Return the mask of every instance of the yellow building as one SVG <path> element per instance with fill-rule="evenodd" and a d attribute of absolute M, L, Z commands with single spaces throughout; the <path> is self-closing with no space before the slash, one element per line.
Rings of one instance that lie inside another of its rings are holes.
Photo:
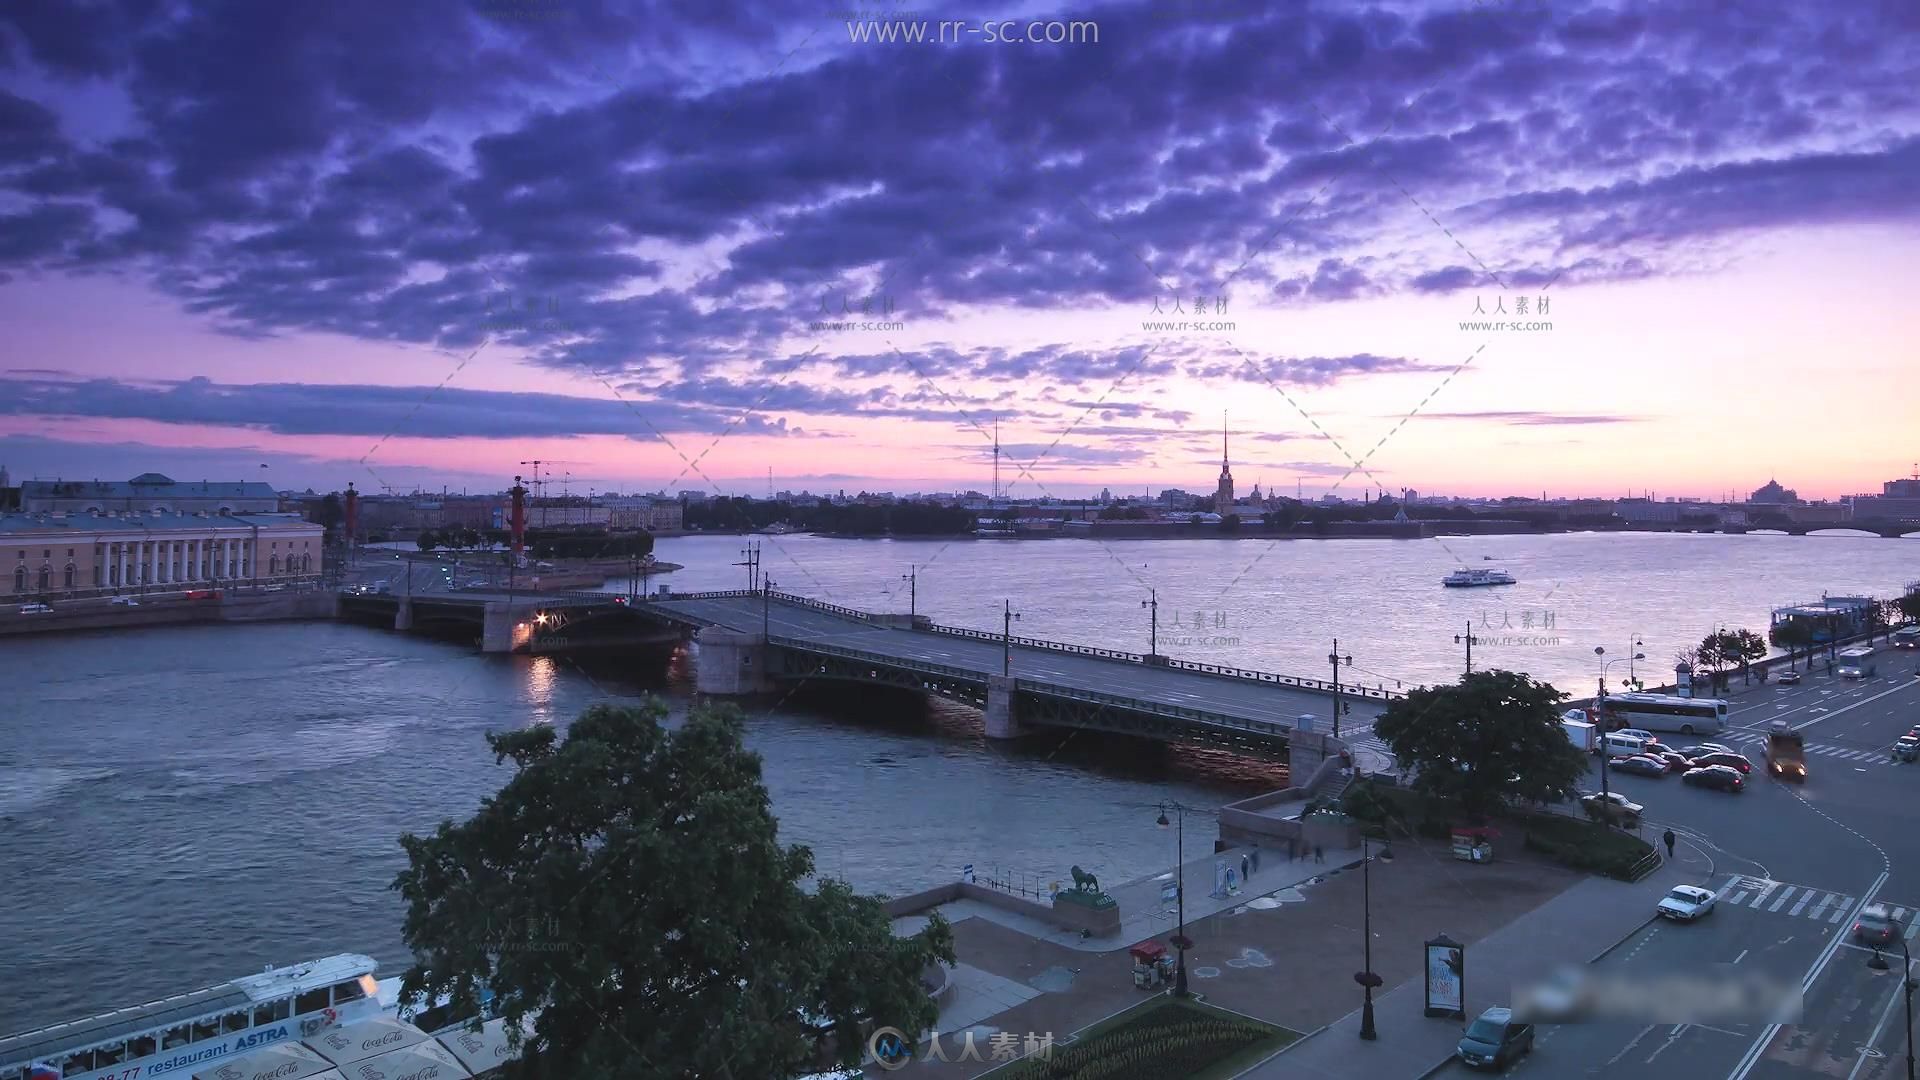
<path fill-rule="evenodd" d="M 184 589 L 303 581 L 319 577 L 322 567 L 324 527 L 287 514 L 217 514 L 150 511 L 127 513 L 0 513 L 0 596 L 57 596 L 171 587 Z"/>

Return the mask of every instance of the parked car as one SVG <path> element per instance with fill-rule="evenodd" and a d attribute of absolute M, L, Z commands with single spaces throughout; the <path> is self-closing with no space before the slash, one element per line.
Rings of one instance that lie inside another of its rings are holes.
<path fill-rule="evenodd" d="M 1797 670 L 1790 670 L 1780 674 L 1777 678 L 1778 683 L 1785 685 L 1795 685 L 1801 682 L 1802 678 L 1802 673 Z"/>
<path fill-rule="evenodd" d="M 1612 792 L 1605 795 L 1591 793 L 1581 798 L 1580 802 L 1589 819 L 1600 821 L 1606 821 L 1614 824 L 1630 826 L 1636 823 L 1644 811 L 1644 806 L 1633 802 L 1619 792 Z"/>
<path fill-rule="evenodd" d="M 1534 1025 L 1516 1022 L 1509 1008 L 1495 1007 L 1484 1011 L 1468 1029 L 1457 1045 L 1456 1052 L 1462 1062 L 1470 1066 L 1501 1070 L 1519 1058 L 1530 1053 L 1534 1044 L 1535 1032 Z"/>
<path fill-rule="evenodd" d="M 1702 755 L 1693 759 L 1691 763 L 1694 767 L 1715 766 L 1722 766 L 1735 769 L 1744 774 L 1751 772 L 1752 762 L 1741 754 L 1728 752 L 1724 753 L 1716 752 Z"/>
<path fill-rule="evenodd" d="M 1656 914 L 1661 917 L 1677 921 L 1693 921 L 1709 913 L 1714 907 L 1717 898 L 1712 891 L 1698 886 L 1688 885 L 1675 886 L 1656 906 Z"/>
<path fill-rule="evenodd" d="M 1904 927 L 1893 916 L 1885 904 L 1876 903 L 1865 906 L 1853 926 L 1853 937 L 1862 944 L 1871 945 L 1889 944 L 1900 939 L 1904 932 Z"/>
<path fill-rule="evenodd" d="M 1713 753 L 1736 753 L 1732 747 L 1723 744 L 1708 742 L 1685 748 L 1679 751 L 1690 760 L 1697 757 Z"/>
<path fill-rule="evenodd" d="M 1670 771 L 1683 771 L 1691 766 L 1691 762 L 1683 753 L 1662 747 L 1649 752 L 1651 756 L 1657 757 L 1668 766 Z"/>
<path fill-rule="evenodd" d="M 139 606 L 139 600 L 133 596 L 123 595 L 114 597 L 110 603 L 114 605 L 127 606 Z"/>
<path fill-rule="evenodd" d="M 1669 770 L 1669 766 L 1664 760 L 1648 755 L 1639 755 L 1616 760 L 1611 763 L 1610 768 L 1615 771 L 1651 776 L 1665 776 Z"/>
<path fill-rule="evenodd" d="M 1690 769 L 1681 775 L 1683 782 L 1691 785 L 1708 787 L 1737 793 L 1744 789 L 1744 776 L 1737 770 L 1723 765 L 1709 765 Z"/>
<path fill-rule="evenodd" d="M 31 603 L 20 606 L 19 610 L 19 614 L 26 615 L 51 613 L 52 609 L 50 606 L 42 603 Z"/>

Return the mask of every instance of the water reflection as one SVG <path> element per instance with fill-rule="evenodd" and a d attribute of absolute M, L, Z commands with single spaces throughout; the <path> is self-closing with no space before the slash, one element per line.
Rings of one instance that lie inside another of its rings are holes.
<path fill-rule="evenodd" d="M 529 727 L 554 724 L 554 694 L 558 665 L 552 656 L 537 656 L 529 659 L 525 666 L 526 699 L 529 706 Z"/>

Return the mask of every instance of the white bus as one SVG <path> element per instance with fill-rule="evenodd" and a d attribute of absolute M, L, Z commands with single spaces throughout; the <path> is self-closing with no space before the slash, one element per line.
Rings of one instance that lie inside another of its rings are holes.
<path fill-rule="evenodd" d="M 1698 735 L 1718 733 L 1728 726 L 1728 703 L 1722 699 L 1692 698 L 1645 693 L 1624 693 L 1605 697 L 1607 730 L 1630 728 Z"/>

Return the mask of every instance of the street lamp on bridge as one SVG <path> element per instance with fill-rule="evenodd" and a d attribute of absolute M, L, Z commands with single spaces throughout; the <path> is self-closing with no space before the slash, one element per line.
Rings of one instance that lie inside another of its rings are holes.
<path fill-rule="evenodd" d="M 909 582 L 910 592 L 910 620 L 917 615 L 917 566 L 910 566 L 910 571 L 908 575 L 902 575 L 902 580 Z"/>
<path fill-rule="evenodd" d="M 1011 622 L 1020 619 L 1020 614 L 1011 611 L 1010 600 L 1004 602 L 1003 625 L 1003 676 L 1010 676 L 1011 654 L 1011 641 L 1010 632 Z"/>
<path fill-rule="evenodd" d="M 1141 606 L 1150 609 L 1150 645 L 1149 654 L 1150 658 L 1157 655 L 1157 590 L 1150 588 L 1150 595 L 1149 599 L 1141 601 Z"/>
<path fill-rule="evenodd" d="M 1342 663 L 1352 666 L 1354 658 L 1350 655 L 1343 656 L 1339 654 L 1337 637 L 1333 641 L 1333 651 L 1328 655 L 1328 660 L 1333 666 L 1332 697 L 1333 727 L 1332 735 L 1337 739 L 1340 734 L 1340 723 L 1342 707 L 1340 697 L 1339 668 Z"/>

